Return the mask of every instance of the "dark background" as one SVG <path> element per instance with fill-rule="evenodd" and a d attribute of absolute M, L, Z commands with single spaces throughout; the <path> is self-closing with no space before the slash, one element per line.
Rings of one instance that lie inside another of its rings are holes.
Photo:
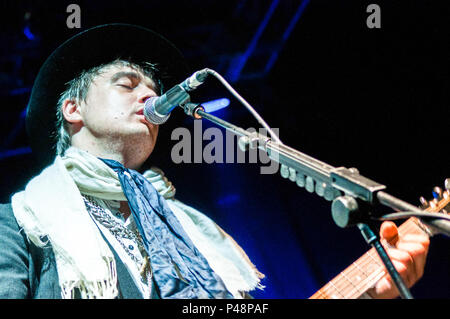
<path fill-rule="evenodd" d="M 381 7 L 381 29 L 369 29 L 366 25 L 368 1 L 264 1 L 258 0 L 236 1 L 138 1 L 1 1 L 0 56 L 0 173 L 1 179 L 0 202 L 8 202 L 12 193 L 21 189 L 29 178 L 37 173 L 25 134 L 23 116 L 33 81 L 40 67 L 52 50 L 72 35 L 96 25 L 112 22 L 128 22 L 148 27 L 166 36 L 181 50 L 194 70 L 208 67 L 217 70 L 261 114 L 271 127 L 278 128 L 283 143 L 334 166 L 357 167 L 361 174 L 385 185 L 390 194 L 419 206 L 419 196 L 431 198 L 433 186 L 443 187 L 444 178 L 450 177 L 447 155 L 449 132 L 449 27 L 450 3 L 433 1 L 375 1 Z M 203 211 L 236 239 L 267 278 L 263 280 L 266 290 L 252 293 L 257 298 L 307 298 L 366 251 L 367 245 L 356 228 L 340 229 L 331 218 L 330 202 L 307 192 L 279 175 L 260 175 L 258 164 L 174 164 L 167 158 L 156 163 L 176 186 L 179 199 Z M 424 277 L 411 291 L 416 298 L 448 298 L 450 283 L 449 241 L 447 237 L 436 236 L 432 238 Z M 193 95 L 198 103 L 225 96 L 231 99 L 231 106 L 214 114 L 244 128 L 259 126 L 242 105 L 229 95 L 225 88 L 212 79 Z M 81 7 L 81 30 L 66 27 L 67 5 L 75 2 Z M 164 156 L 161 145 L 170 145 L 168 130 L 163 130 L 156 149 Z M 183 124 L 192 131 L 193 121 L 185 117 Z M 213 126 L 205 121 L 204 128 Z"/>

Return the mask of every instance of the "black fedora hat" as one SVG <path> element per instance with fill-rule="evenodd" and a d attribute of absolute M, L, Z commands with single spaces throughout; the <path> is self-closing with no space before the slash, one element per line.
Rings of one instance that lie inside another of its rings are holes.
<path fill-rule="evenodd" d="M 155 63 L 165 76 L 161 78 L 163 86 L 167 89 L 180 82 L 189 75 L 187 63 L 179 50 L 169 41 L 159 34 L 147 28 L 129 24 L 115 23 L 93 27 L 72 37 L 59 46 L 47 59 L 42 66 L 34 82 L 27 109 L 26 120 L 26 129 L 30 145 L 38 166 L 45 166 L 51 163 L 56 154 L 55 148 L 56 140 L 55 126 L 56 120 L 56 106 L 61 94 L 66 88 L 66 83 L 78 76 L 81 72 L 102 64 L 111 62 L 118 58 L 126 59 L 134 63 L 150 62 Z"/>

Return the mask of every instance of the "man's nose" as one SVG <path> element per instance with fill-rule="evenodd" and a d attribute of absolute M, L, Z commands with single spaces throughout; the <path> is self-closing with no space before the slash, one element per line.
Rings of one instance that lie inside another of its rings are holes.
<path fill-rule="evenodd" d="M 152 90 L 148 88 L 144 88 L 146 89 L 142 89 L 139 93 L 138 98 L 139 103 L 145 103 L 145 102 L 148 98 L 157 96 L 157 94 Z"/>

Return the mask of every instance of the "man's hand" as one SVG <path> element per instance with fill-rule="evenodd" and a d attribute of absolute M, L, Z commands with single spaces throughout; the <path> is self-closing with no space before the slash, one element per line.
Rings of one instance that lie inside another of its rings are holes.
<path fill-rule="evenodd" d="M 429 244 L 429 239 L 427 235 L 407 234 L 400 237 L 396 225 L 392 222 L 385 222 L 381 225 L 380 232 L 380 238 L 390 243 L 385 246 L 386 251 L 400 275 L 409 289 L 413 285 L 423 276 Z M 395 285 L 386 269 L 386 275 L 376 283 L 375 287 L 367 292 L 374 298 L 395 298 L 400 295 Z"/>

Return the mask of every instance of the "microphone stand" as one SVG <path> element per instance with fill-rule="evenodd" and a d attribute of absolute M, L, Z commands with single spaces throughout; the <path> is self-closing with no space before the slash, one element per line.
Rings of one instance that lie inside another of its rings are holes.
<path fill-rule="evenodd" d="M 391 208 L 397 211 L 408 211 L 408 213 L 402 213 L 404 218 L 415 216 L 421 218 L 428 217 L 430 214 L 383 191 L 387 187 L 359 174 L 358 170 L 354 168 L 334 167 L 279 142 L 275 142 L 270 138 L 255 132 L 249 132 L 206 112 L 200 104 L 188 102 L 180 106 L 184 109 L 185 113 L 197 119 L 206 119 L 230 131 L 239 136 L 239 146 L 243 151 L 257 148 L 266 152 L 270 158 L 281 164 L 283 177 L 294 178 L 299 186 L 304 186 L 309 192 L 323 190 L 323 194 L 326 199 L 332 200 L 332 213 L 333 219 L 338 226 L 343 228 L 355 225 L 360 229 L 362 235 L 368 244 L 374 247 L 392 278 L 400 294 L 403 299 L 412 299 L 412 295 L 390 260 L 379 239 L 369 225 L 370 210 L 380 204 Z M 444 215 L 439 215 L 432 218 L 433 223 L 430 222 L 430 228 L 450 236 L 450 218 Z M 420 220 L 428 225 L 428 221 Z"/>

